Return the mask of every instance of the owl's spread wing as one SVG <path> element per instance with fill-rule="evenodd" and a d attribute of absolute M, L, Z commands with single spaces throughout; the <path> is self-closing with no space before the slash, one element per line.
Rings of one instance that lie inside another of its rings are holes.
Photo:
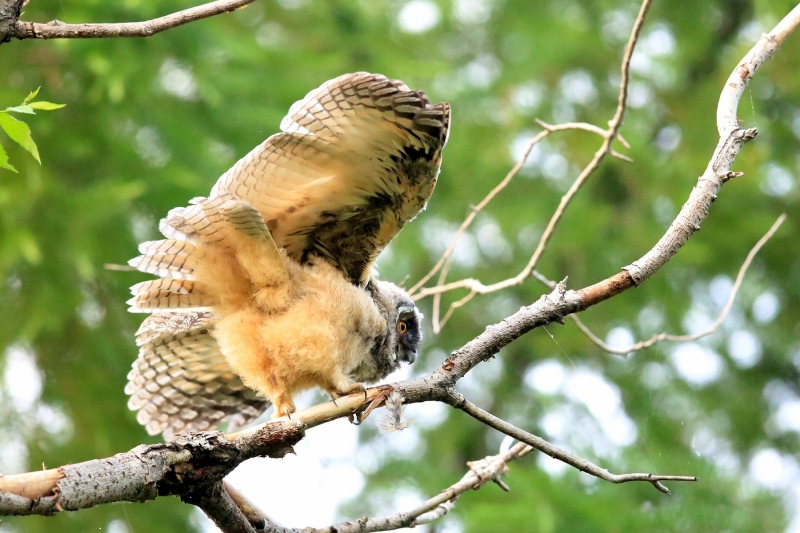
<path fill-rule="evenodd" d="M 225 422 L 229 423 L 229 429 L 247 424 L 262 414 L 271 404 L 244 384 L 230 368 L 208 328 L 214 325 L 209 313 L 161 313 L 150 316 L 156 320 L 148 325 L 146 320 L 137 336 L 137 343 L 141 344 L 139 355 L 130 372 L 125 392 L 130 395 L 128 405 L 131 410 L 138 410 L 137 419 L 151 435 L 163 433 L 165 440 L 170 440 L 177 432 L 210 430 Z M 178 333 L 170 332 L 186 324 L 201 325 Z"/>
<path fill-rule="evenodd" d="M 423 92 L 410 90 L 404 83 L 374 74 L 357 73 L 341 76 L 324 84 L 293 105 L 281 124 L 283 132 L 272 136 L 248 154 L 220 178 L 212 190 L 210 198 L 231 196 L 244 200 L 259 210 L 277 245 L 284 248 L 290 257 L 303 262 L 311 256 L 323 257 L 342 270 L 353 283 L 366 284 L 375 258 L 399 231 L 424 208 L 435 186 L 449 129 L 450 108 L 447 102 L 433 105 Z"/>

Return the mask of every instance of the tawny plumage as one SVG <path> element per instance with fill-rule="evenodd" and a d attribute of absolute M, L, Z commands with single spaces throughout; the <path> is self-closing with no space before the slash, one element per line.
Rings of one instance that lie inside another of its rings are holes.
<path fill-rule="evenodd" d="M 407 294 L 395 285 L 372 278 L 372 263 L 383 248 L 425 206 L 435 186 L 449 129 L 450 109 L 447 103 L 432 105 L 425 94 L 380 75 L 355 72 L 327 82 L 293 105 L 281 124 L 281 132 L 267 139 L 219 178 L 208 198 L 194 198 L 188 207 L 172 209 L 159 226 L 166 239 L 140 244 L 140 255 L 129 264 L 160 278 L 133 285 L 130 311 L 151 313 L 136 334 L 140 352 L 128 377 L 129 408 L 138 411 L 137 418 L 151 434 L 162 432 L 167 439 L 178 431 L 210 429 L 226 422 L 230 427 L 249 423 L 273 403 L 276 417 L 294 412 L 293 393 L 316 385 L 335 397 L 364 389 L 362 383 L 379 380 L 398 367 L 401 361 L 414 362 L 421 337 L 420 316 Z"/>

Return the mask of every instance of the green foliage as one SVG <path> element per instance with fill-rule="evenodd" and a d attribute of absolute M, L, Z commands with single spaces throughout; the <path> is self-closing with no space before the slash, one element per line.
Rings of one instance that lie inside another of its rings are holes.
<path fill-rule="evenodd" d="M 41 86 L 28 95 L 19 106 L 8 107 L 0 112 L 0 128 L 15 142 L 28 152 L 41 164 L 38 148 L 32 138 L 29 126 L 24 122 L 13 117 L 11 113 L 29 114 L 34 115 L 36 109 L 46 111 L 64 108 L 65 104 L 56 104 L 45 101 L 32 101 L 37 95 Z M 0 168 L 4 168 L 14 172 L 18 172 L 9 162 L 8 155 L 0 143 Z"/>
<path fill-rule="evenodd" d="M 405 3 L 382 0 L 260 0 L 239 11 L 179 27 L 147 39 L 31 40 L 3 44 L 0 65 L 0 102 L 21 102 L 31 87 L 41 86 L 49 99 L 69 104 L 58 113 L 39 113 L 32 125 L 46 164 L 38 166 L 15 141 L 0 153 L 0 166 L 13 161 L 20 179 L 0 180 L 0 472 L 11 473 L 104 457 L 156 439 L 147 435 L 127 408 L 123 387 L 137 351 L 132 338 L 143 316 L 126 313 L 129 286 L 147 276 L 104 269 L 136 256 L 136 243 L 157 237 L 157 219 L 208 189 L 234 162 L 274 132 L 291 104 L 327 79 L 356 70 L 382 72 L 453 106 L 453 127 L 437 189 L 429 205 L 378 260 L 382 279 L 415 282 L 431 268 L 461 220 L 513 166 L 512 148 L 540 130 L 535 117 L 551 123 L 577 119 L 603 126 L 615 109 L 620 56 L 639 3 L 633 0 L 435 0 L 439 24 L 421 33 L 403 32 L 397 20 Z M 789 475 L 800 454 L 800 421 L 791 415 L 800 397 L 800 210 L 797 203 L 800 172 L 800 35 L 793 35 L 753 79 L 738 111 L 744 127 L 758 126 L 760 135 L 743 149 L 733 169 L 745 175 L 726 184 L 702 228 L 669 264 L 644 285 L 584 312 L 583 320 L 604 340 L 613 332 L 639 340 L 659 332 L 686 333 L 718 315 L 720 298 L 752 246 L 783 211 L 790 218 L 754 261 L 733 311 L 720 333 L 695 344 L 687 357 L 677 345 L 661 344 L 623 358 L 602 353 L 570 321 L 525 335 L 475 371 L 459 388 L 470 400 L 613 471 L 699 475 L 699 484 L 668 484 L 674 495 L 668 498 L 646 484 L 609 485 L 554 466 L 534 453 L 510 465 L 508 495 L 493 485 L 463 496 L 445 522 L 462 531 L 720 532 L 783 531 L 795 513 L 785 502 L 799 479 Z M 622 130 L 635 163 L 608 159 L 582 189 L 560 223 L 538 269 L 552 280 L 569 276 L 569 288 L 581 288 L 613 274 L 646 252 L 660 238 L 706 166 L 717 140 L 714 112 L 722 84 L 751 44 L 796 4 L 787 0 L 658 0 L 650 11 L 634 65 L 630 105 Z M 361 467 L 366 481 L 362 494 L 342 510 L 348 518 L 400 509 L 398 495 L 427 498 L 462 477 L 466 462 L 497 452 L 501 436 L 463 415 L 425 404 L 408 406 L 411 429 L 382 436 L 369 421 L 358 429 L 362 446 L 343 462 Z M 523 171 L 475 221 L 448 279 L 474 277 L 490 284 L 522 270 L 562 195 L 602 141 L 586 131 L 551 135 Z M 7 518 L 0 526 L 2 533 L 121 531 L 157 533 L 193 531 L 189 507 L 167 498 L 143 504 L 107 505 L 51 518 Z M 424 353 L 411 370 L 415 376 L 434 368 L 454 349 L 546 291 L 534 279 L 502 292 L 477 298 L 456 312 L 440 336 L 426 330 Z M 144 20 L 200 3 L 192 0 L 145 2 L 38 0 L 27 5 L 26 20 L 100 22 Z M 750 467 L 765 451 L 781 455 L 789 482 L 757 484 Z M 13 396 L 14 361 L 34 361 L 41 388 Z M 582 399 L 581 383 L 606 383 L 605 394 Z M 685 373 L 712 364 L 712 379 L 692 382 Z M 267 502 L 264 511 L 280 516 L 281 509 Z M 421 301 L 424 313 L 431 317 L 430 301 Z M 444 306 L 464 296 L 447 295 Z"/>

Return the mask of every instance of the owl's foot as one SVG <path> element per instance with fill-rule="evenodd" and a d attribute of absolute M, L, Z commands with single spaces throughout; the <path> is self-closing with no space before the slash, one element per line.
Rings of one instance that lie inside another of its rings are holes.
<path fill-rule="evenodd" d="M 356 393 L 363 393 L 366 400 L 366 390 L 363 384 L 359 383 L 353 383 L 351 384 L 339 384 L 339 386 L 335 388 L 328 388 L 327 391 L 331 397 L 333 401 L 341 397 Z"/>
<path fill-rule="evenodd" d="M 281 400 L 275 402 L 275 408 L 272 417 L 272 419 L 280 418 L 285 416 L 291 419 L 291 414 L 295 412 L 296 410 L 294 403 L 290 400 Z"/>
<path fill-rule="evenodd" d="M 347 390 L 346 394 L 350 395 L 348 394 L 363 393 L 365 396 L 365 400 L 366 398 L 366 390 L 363 384 L 361 383 L 356 383 L 351 386 Z"/>

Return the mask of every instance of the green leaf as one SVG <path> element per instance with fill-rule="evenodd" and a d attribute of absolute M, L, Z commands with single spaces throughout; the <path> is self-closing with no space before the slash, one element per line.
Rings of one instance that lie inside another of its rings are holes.
<path fill-rule="evenodd" d="M 67 104 L 57 104 L 45 101 L 38 101 L 30 103 L 28 107 L 35 109 L 44 110 L 53 110 L 63 108 Z"/>
<path fill-rule="evenodd" d="M 12 171 L 18 174 L 18 172 L 9 162 L 8 156 L 3 147 L 0 143 L 0 168 L 4 168 Z"/>
<path fill-rule="evenodd" d="M 34 91 L 29 94 L 25 99 L 22 104 L 23 106 L 29 102 L 34 98 L 36 97 L 41 87 L 41 86 Z"/>
<path fill-rule="evenodd" d="M 35 114 L 32 105 L 22 105 L 20 106 L 10 107 L 6 110 L 13 112 L 31 114 Z"/>
<path fill-rule="evenodd" d="M 8 135 L 12 140 L 18 143 L 21 147 L 30 152 L 37 161 L 41 164 L 41 162 L 37 147 L 31 137 L 31 131 L 27 124 L 14 118 L 6 113 L 0 113 L 0 126 Z"/>

